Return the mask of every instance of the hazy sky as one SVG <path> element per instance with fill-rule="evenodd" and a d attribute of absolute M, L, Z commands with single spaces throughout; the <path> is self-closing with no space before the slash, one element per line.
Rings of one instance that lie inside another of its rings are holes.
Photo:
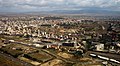
<path fill-rule="evenodd" d="M 79 9 L 90 9 L 88 8 L 93 9 L 104 9 L 111 10 L 120 11 L 120 0 L 0 0 L 0 12 L 23 12 L 27 11 L 25 12 L 34 11 L 42 11 L 57 10 L 66 10 L 77 9 L 81 10 Z"/>

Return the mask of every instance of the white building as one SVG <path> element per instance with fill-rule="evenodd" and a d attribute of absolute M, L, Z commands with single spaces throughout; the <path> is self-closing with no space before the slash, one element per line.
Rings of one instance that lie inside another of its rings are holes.
<path fill-rule="evenodd" d="M 97 44 L 96 46 L 95 44 L 96 50 L 97 51 L 103 51 L 104 49 L 104 44 Z"/>

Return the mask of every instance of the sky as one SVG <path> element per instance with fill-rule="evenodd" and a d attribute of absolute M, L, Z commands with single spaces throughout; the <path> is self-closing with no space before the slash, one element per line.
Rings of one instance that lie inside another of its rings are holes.
<path fill-rule="evenodd" d="M 99 9 L 103 10 L 105 9 L 107 10 L 120 11 L 120 0 L 0 0 L 0 12 L 25 12 L 40 11 L 44 11 L 59 10 L 75 10 L 90 9 Z"/>

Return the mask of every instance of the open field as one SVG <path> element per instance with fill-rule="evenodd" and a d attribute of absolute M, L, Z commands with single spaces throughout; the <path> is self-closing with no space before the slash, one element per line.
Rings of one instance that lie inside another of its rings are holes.
<path fill-rule="evenodd" d="M 54 58 L 50 55 L 44 52 L 40 51 L 39 52 L 30 54 L 27 54 L 24 56 L 35 61 L 41 62 L 45 62 Z"/>
<path fill-rule="evenodd" d="M 12 59 L 6 58 L 7 57 L 1 54 L 0 55 L 0 66 L 25 66 L 20 63 L 21 62 L 13 61 Z"/>

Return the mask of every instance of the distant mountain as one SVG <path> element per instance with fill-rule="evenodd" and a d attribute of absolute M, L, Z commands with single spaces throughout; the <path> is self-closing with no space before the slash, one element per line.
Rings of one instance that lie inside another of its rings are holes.
<path fill-rule="evenodd" d="M 60 10 L 46 11 L 38 11 L 24 12 L 16 13 L 12 12 L 8 13 L 10 12 L 6 13 L 2 13 L 2 11 L 0 14 L 8 14 L 6 15 L 11 14 L 16 14 L 21 15 L 19 14 L 23 15 L 22 14 L 26 15 L 24 14 L 31 15 L 46 15 L 57 14 L 61 15 L 66 14 L 71 14 L 84 15 L 115 15 L 120 16 L 120 11 L 113 11 L 109 10 L 97 9 L 85 9 L 81 10 Z"/>
<path fill-rule="evenodd" d="M 114 14 L 118 15 L 119 14 L 120 16 L 120 11 L 115 11 L 103 10 L 92 10 L 87 9 L 83 10 L 58 10 L 48 12 L 51 13 L 64 14 L 112 14 L 110 15 Z"/>
<path fill-rule="evenodd" d="M 80 15 L 78 14 L 82 15 L 80 14 L 85 15 L 116 15 L 120 16 L 120 11 L 112 11 L 108 10 L 96 9 L 84 9 L 82 10 L 60 10 L 46 11 L 41 11 L 37 12 L 39 11 L 35 12 L 27 12 L 30 14 L 77 14 Z"/>

